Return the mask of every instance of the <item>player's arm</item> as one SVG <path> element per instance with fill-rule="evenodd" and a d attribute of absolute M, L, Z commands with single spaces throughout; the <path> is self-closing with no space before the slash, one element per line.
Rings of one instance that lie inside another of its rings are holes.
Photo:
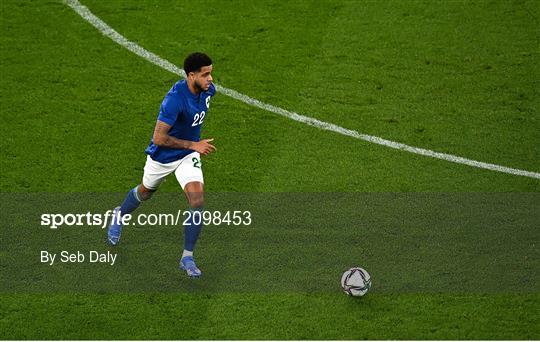
<path fill-rule="evenodd" d="M 198 142 L 186 140 L 179 139 L 169 135 L 168 133 L 172 126 L 162 121 L 158 120 L 156 124 L 155 129 L 153 135 L 153 141 L 155 145 L 159 146 L 172 148 L 177 149 L 190 149 L 200 153 L 206 155 L 216 150 L 215 146 L 209 143 L 214 139 L 204 139 Z"/>

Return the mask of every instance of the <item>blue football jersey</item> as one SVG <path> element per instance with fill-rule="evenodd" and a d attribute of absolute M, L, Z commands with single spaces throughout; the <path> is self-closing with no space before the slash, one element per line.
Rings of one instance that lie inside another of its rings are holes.
<path fill-rule="evenodd" d="M 198 142 L 200 139 L 201 128 L 203 123 L 207 116 L 210 100 L 215 93 L 215 87 L 212 83 L 210 88 L 206 91 L 196 95 L 189 90 L 186 80 L 179 80 L 171 89 L 164 98 L 159 111 L 158 120 L 162 121 L 172 126 L 168 134 L 179 139 Z M 151 141 L 145 151 L 154 160 L 161 163 L 170 163 L 180 159 L 195 151 L 188 149 L 176 149 L 157 146 Z"/>

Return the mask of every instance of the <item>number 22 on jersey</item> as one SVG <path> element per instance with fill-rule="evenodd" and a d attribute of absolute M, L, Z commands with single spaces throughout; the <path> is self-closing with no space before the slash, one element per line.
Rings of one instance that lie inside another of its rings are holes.
<path fill-rule="evenodd" d="M 199 114 L 200 113 L 196 113 L 194 117 L 194 121 L 192 125 L 192 127 L 195 126 L 200 125 L 204 122 L 203 121 L 205 114 L 205 112 L 203 111 Z"/>

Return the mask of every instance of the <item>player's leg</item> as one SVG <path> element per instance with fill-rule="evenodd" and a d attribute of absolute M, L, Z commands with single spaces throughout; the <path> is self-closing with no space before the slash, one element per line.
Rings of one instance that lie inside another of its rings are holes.
<path fill-rule="evenodd" d="M 183 159 L 181 164 L 175 172 L 178 180 L 183 189 L 189 204 L 190 214 L 185 222 L 184 229 L 184 249 L 180 263 L 180 268 L 186 271 L 189 277 L 197 277 L 201 275 L 201 272 L 196 265 L 193 258 L 193 252 L 202 228 L 202 214 L 204 203 L 204 185 L 200 157 L 198 153 L 194 152 Z"/>
<path fill-rule="evenodd" d="M 120 207 L 120 214 L 124 215 L 132 213 L 136 209 L 137 209 L 142 202 L 150 199 L 153 194 L 157 189 L 157 187 L 152 189 L 147 187 L 145 187 L 143 183 L 141 183 L 131 190 L 129 191 Z"/>
<path fill-rule="evenodd" d="M 121 205 L 113 210 L 113 218 L 108 230 L 108 238 L 107 240 L 110 245 L 117 245 L 119 242 L 122 229 L 122 225 L 119 221 L 119 218 L 124 215 L 129 214 L 139 207 L 142 202 L 150 198 L 156 190 L 146 188 L 143 184 L 139 184 L 134 188 L 129 191 Z"/>
<path fill-rule="evenodd" d="M 193 251 L 194 249 L 202 228 L 202 214 L 204 203 L 203 183 L 199 182 L 189 182 L 184 189 L 184 193 L 188 201 L 191 213 L 190 218 L 192 219 L 187 221 L 191 224 L 184 227 L 185 233 L 184 251 L 182 257 L 189 256 L 193 256 Z"/>
<path fill-rule="evenodd" d="M 112 245 L 117 245 L 119 242 L 122 229 L 122 225 L 117 219 L 123 215 L 132 213 L 144 201 L 149 199 L 158 188 L 165 178 L 176 169 L 178 163 L 162 164 L 152 160 L 149 156 L 147 159 L 144 169 L 144 173 L 142 183 L 129 191 L 121 205 L 113 210 L 113 220 L 108 230 L 108 243 Z"/>
<path fill-rule="evenodd" d="M 203 183 L 201 182 L 190 182 L 185 185 L 184 189 L 184 193 L 188 201 L 190 209 L 190 214 L 184 225 L 184 248 L 180 263 L 180 269 L 185 270 L 190 277 L 199 277 L 202 273 L 195 263 L 193 255 L 193 252 L 203 226 L 202 218 L 202 214 L 204 202 Z"/>

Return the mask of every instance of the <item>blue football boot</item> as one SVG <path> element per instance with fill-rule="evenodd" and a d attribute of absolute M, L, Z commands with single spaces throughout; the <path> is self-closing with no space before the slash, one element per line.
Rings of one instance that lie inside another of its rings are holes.
<path fill-rule="evenodd" d="M 183 257 L 180 261 L 180 270 L 185 270 L 190 278 L 195 278 L 200 277 L 202 273 L 198 267 L 196 265 L 192 256 L 185 256 L 187 257 Z"/>
<path fill-rule="evenodd" d="M 108 244 L 114 246 L 118 245 L 120 239 L 122 228 L 121 222 L 117 222 L 117 214 L 120 209 L 120 207 L 116 207 L 113 211 L 113 216 L 112 221 L 108 229 L 108 236 L 107 240 Z"/>

